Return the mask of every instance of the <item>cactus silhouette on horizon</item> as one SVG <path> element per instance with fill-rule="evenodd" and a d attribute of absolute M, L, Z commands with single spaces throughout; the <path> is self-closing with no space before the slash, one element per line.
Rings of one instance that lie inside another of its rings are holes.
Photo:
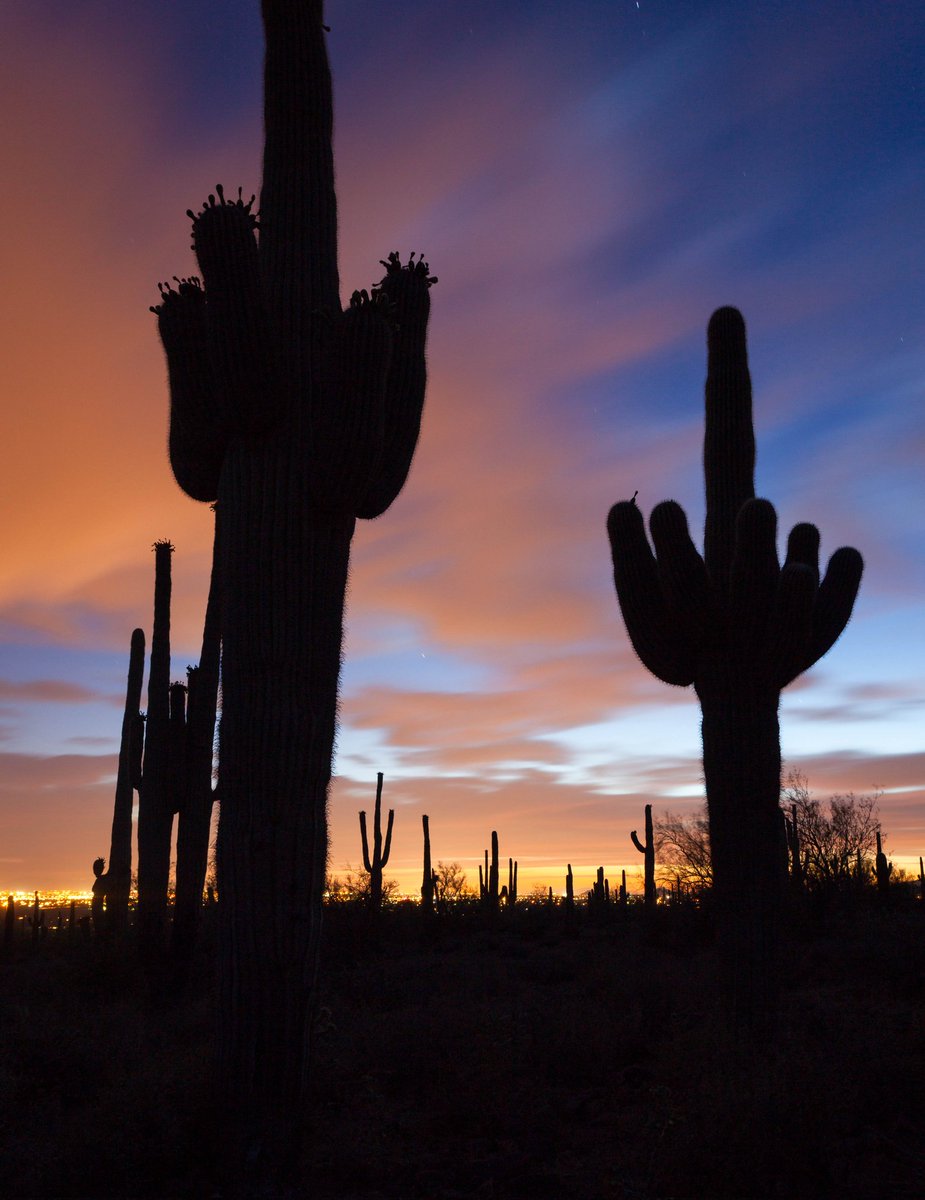
<path fill-rule="evenodd" d="M 327 846 L 326 809 L 335 728 L 345 594 L 351 541 L 357 518 L 374 518 L 386 510 L 404 485 L 418 437 L 426 375 L 424 351 L 432 277 L 424 260 L 388 254 L 380 286 L 354 293 L 345 311 L 340 304 L 332 138 L 332 92 L 320 0 L 263 0 L 265 144 L 259 222 L 251 200 L 228 198 L 220 187 L 192 217 L 193 243 L 202 279 L 180 279 L 162 288 L 157 321 L 167 358 L 170 389 L 170 459 L 178 484 L 194 499 L 217 502 L 223 530 L 218 553 L 223 656 L 220 750 L 222 804 L 218 839 L 219 913 L 218 1051 L 222 1094 L 239 1107 L 226 1123 L 234 1161 L 250 1163 L 258 1174 L 276 1169 L 270 1160 L 293 1149 L 292 1133 L 307 1079 L 311 1000 L 317 961 Z"/>
<path fill-rule="evenodd" d="M 139 948 L 144 958 L 152 962 L 162 953 L 165 944 L 170 853 L 174 811 L 171 790 L 170 754 L 171 734 L 170 699 L 170 640 L 171 560 L 174 548 L 168 539 L 155 542 L 155 594 L 148 683 L 148 703 L 145 725 L 143 764 L 140 782 L 137 832 L 138 852 L 138 924 Z"/>
<path fill-rule="evenodd" d="M 381 802 L 384 776 L 380 771 L 377 775 L 377 784 L 373 823 L 373 849 L 370 853 L 365 810 L 359 812 L 363 862 L 370 879 L 369 905 L 373 912 L 381 910 L 383 894 L 383 871 L 389 860 L 395 810 L 389 809 L 385 838 L 383 840 L 381 822 Z"/>
<path fill-rule="evenodd" d="M 630 835 L 633 843 L 638 852 L 644 855 L 644 902 L 646 909 L 651 911 L 656 905 L 655 860 L 655 847 L 653 831 L 652 805 L 647 803 L 644 807 L 645 835 L 645 842 L 641 841 L 637 835 L 636 830 L 632 830 Z"/>
<path fill-rule="evenodd" d="M 107 928 L 114 932 L 124 931 L 128 921 L 128 907 L 131 887 L 132 845 L 134 793 L 140 782 L 140 760 L 144 734 L 144 722 L 140 715 L 140 699 L 144 672 L 145 638 L 142 629 L 135 629 L 131 635 L 129 663 L 114 803 L 110 851 L 105 900 Z"/>
<path fill-rule="evenodd" d="M 695 689 L 702 708 L 703 765 L 708 807 L 715 896 L 725 949 L 727 979 L 733 1011 L 747 1025 L 773 1010 L 778 911 L 781 889 L 778 811 L 781 763 L 778 709 L 781 690 L 830 650 L 850 617 L 862 574 L 862 557 L 851 547 L 836 550 L 820 580 L 818 529 L 799 523 L 790 533 L 784 565 L 778 563 L 775 510 L 767 500 L 754 498 L 755 445 L 744 320 L 735 308 L 717 309 L 709 322 L 704 455 L 706 514 L 703 557 L 695 549 L 682 508 L 672 500 L 655 506 L 649 524 L 654 554 L 635 498 L 614 505 L 608 519 L 617 597 L 632 645 L 646 668 L 666 683 Z"/>

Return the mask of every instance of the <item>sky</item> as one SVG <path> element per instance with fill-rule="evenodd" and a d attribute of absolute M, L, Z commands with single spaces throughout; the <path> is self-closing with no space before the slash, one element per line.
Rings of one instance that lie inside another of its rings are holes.
<path fill-rule="evenodd" d="M 798 520 L 819 524 L 824 558 L 845 543 L 861 550 L 867 568 L 852 621 L 832 652 L 782 695 L 782 755 L 817 796 L 878 791 L 888 852 L 908 869 L 925 850 L 925 534 L 922 523 L 925 434 L 923 61 L 925 29 L 918 0 L 742 3 L 699 0 L 327 0 L 334 85 L 342 298 L 377 281 L 389 250 L 424 252 L 440 282 L 432 293 L 428 392 L 421 439 L 406 489 L 383 518 L 357 526 L 349 591 L 339 733 L 330 806 L 331 870 L 360 866 L 358 809 L 372 807 L 378 770 L 396 819 L 389 875 L 407 892 L 420 885 L 422 812 L 429 814 L 434 860 L 461 862 L 472 883 L 492 830 L 519 864 L 521 894 L 540 884 L 589 886 L 598 864 L 638 885 L 642 861 L 629 840 L 644 811 L 690 813 L 703 802 L 697 698 L 649 677 L 629 646 L 614 595 L 605 521 L 610 505 L 635 493 L 644 512 L 673 497 L 702 530 L 702 436 L 706 322 L 716 306 L 739 306 L 748 326 L 758 448 L 756 491 L 776 503 L 782 535 Z M 257 0 L 5 0 L 0 95 L 4 227 L 0 333 L 4 435 L 0 441 L 0 889 L 87 889 L 93 857 L 107 855 L 130 631 L 152 628 L 154 541 L 173 541 L 173 677 L 198 658 L 208 579 L 212 513 L 181 494 L 168 468 L 166 371 L 152 313 L 157 281 L 195 271 L 186 216 L 217 184 L 259 191 L 262 38 Z"/>

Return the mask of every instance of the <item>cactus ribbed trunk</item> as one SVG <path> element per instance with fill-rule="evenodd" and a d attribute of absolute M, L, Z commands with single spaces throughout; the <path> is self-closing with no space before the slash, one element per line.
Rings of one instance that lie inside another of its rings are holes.
<path fill-rule="evenodd" d="M 383 843 L 381 820 L 381 805 L 384 776 L 380 771 L 377 775 L 377 785 L 373 823 L 373 850 L 370 854 L 365 811 L 359 812 L 364 867 L 369 876 L 369 907 L 374 912 L 378 912 L 381 908 L 383 896 L 383 871 L 389 859 L 394 817 L 394 810 L 389 810 L 386 836 Z"/>
<path fill-rule="evenodd" d="M 193 219 L 194 246 L 203 278 L 162 287 L 156 313 L 168 363 L 171 397 L 170 454 L 176 481 L 193 499 L 217 501 L 222 530 L 217 558 L 222 599 L 222 720 L 220 738 L 219 909 L 219 1088 L 228 1106 L 228 1156 L 235 1188 L 270 1195 L 291 1164 L 304 1095 L 326 855 L 326 805 L 335 727 L 344 601 L 354 520 L 383 514 L 402 488 L 417 443 L 426 377 L 424 353 L 431 278 L 426 263 L 389 254 L 380 288 L 354 294 L 346 311 L 340 308 L 332 139 L 332 99 L 321 0 L 263 0 L 265 144 L 259 242 L 251 202 L 227 200 L 221 187 Z"/>
<path fill-rule="evenodd" d="M 683 510 L 672 500 L 655 506 L 650 521 L 654 555 L 634 499 L 614 505 L 608 520 L 618 601 L 635 651 L 651 672 L 668 684 L 695 687 L 703 712 L 703 757 L 709 815 L 715 898 L 724 951 L 726 979 L 736 1027 L 745 1033 L 765 1030 L 774 1008 L 775 951 L 782 878 L 780 868 L 780 755 L 778 709 L 780 691 L 830 649 L 849 619 L 862 572 L 861 556 L 850 547 L 835 551 L 820 582 L 818 529 L 808 524 L 795 525 L 789 537 L 783 566 L 776 549 L 777 520 L 773 506 L 754 493 L 755 440 L 744 321 L 734 308 L 715 311 L 709 323 L 704 452 L 706 515 L 702 558 L 692 542 Z"/>
<path fill-rule="evenodd" d="M 657 897 L 655 879 L 655 849 L 653 829 L 652 804 L 646 804 L 644 808 L 645 830 L 645 843 L 641 842 L 635 830 L 631 831 L 631 840 L 638 851 L 644 855 L 644 903 L 647 911 L 652 911 L 656 904 Z"/>
<path fill-rule="evenodd" d="M 188 960 L 194 947 L 201 911 L 208 863 L 209 841 L 214 794 L 212 784 L 215 728 L 220 669 L 220 598 L 218 582 L 218 518 L 216 514 L 215 544 L 199 665 L 188 670 L 185 776 L 178 817 L 176 891 L 172 937 L 172 951 L 180 960 Z"/>
<path fill-rule="evenodd" d="M 432 913 L 434 906 L 435 882 L 435 875 L 432 868 L 431 849 L 428 815 L 422 813 L 422 822 L 424 849 L 423 872 L 421 892 L 422 910 L 426 913 Z"/>
<path fill-rule="evenodd" d="M 219 1067 L 226 1086 L 246 1080 L 244 1119 L 264 1145 L 281 1145 L 276 1138 L 291 1135 L 306 1077 L 311 1014 L 308 1003 L 314 984 L 321 925 L 321 903 L 327 851 L 326 808 L 335 726 L 343 605 L 353 520 L 314 528 L 304 519 L 279 522 L 283 536 L 260 537 L 258 522 L 246 518 L 274 503 L 257 481 L 231 463 L 225 473 L 239 500 L 248 499 L 239 531 L 229 525 L 225 566 L 227 583 L 220 765 L 222 800 L 218 847 L 220 957 L 219 966 Z"/>
<path fill-rule="evenodd" d="M 136 779 L 134 765 L 136 742 L 140 733 L 138 720 L 144 670 L 145 638 L 142 629 L 135 629 L 131 636 L 130 655 L 114 804 L 106 895 L 106 923 L 109 930 L 115 932 L 124 930 L 127 926 L 131 879 L 134 790 Z"/>
<path fill-rule="evenodd" d="M 734 1021 L 764 1020 L 762 1014 L 773 1011 L 777 993 L 776 953 L 782 897 L 782 881 L 777 850 L 779 831 L 780 748 L 777 692 L 750 694 L 747 689 L 730 687 L 727 692 L 698 689 L 702 709 L 703 765 L 706 786 L 715 899 Z"/>
<path fill-rule="evenodd" d="M 163 948 L 166 929 L 167 899 L 173 814 L 170 790 L 169 754 L 170 728 L 170 618 L 172 545 L 166 540 L 155 544 L 155 599 L 148 687 L 148 699 L 142 779 L 139 791 L 138 840 L 138 924 L 140 949 L 146 957 L 156 956 Z"/>

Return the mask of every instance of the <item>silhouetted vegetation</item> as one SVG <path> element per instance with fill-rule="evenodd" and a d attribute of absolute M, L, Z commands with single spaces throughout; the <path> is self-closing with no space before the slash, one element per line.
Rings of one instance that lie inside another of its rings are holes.
<path fill-rule="evenodd" d="M 712 915 L 687 903 L 611 905 L 603 922 L 582 897 L 569 915 L 563 902 L 524 900 L 492 917 L 474 895 L 424 919 L 418 904 L 387 902 L 372 931 L 363 898 L 326 907 L 324 952 L 313 1013 L 313 1076 L 295 1128 L 300 1175 L 312 1200 L 452 1200 L 479 1194 L 499 1200 L 565 1195 L 582 1200 L 796 1198 L 807 1200 L 917 1194 L 925 1164 L 919 1135 L 925 1031 L 920 1018 L 925 992 L 925 910 L 912 890 L 899 889 L 890 906 L 879 905 L 874 880 L 840 907 L 806 912 L 785 925 L 780 1017 L 776 1038 L 744 1062 L 733 1052 L 720 1007 Z M 212 1060 L 215 912 L 207 909 L 188 990 L 179 1004 L 153 1000 L 128 953 L 51 913 L 46 935 L 35 945 L 26 924 L 0 974 L 0 1087 L 6 1117 L 0 1132 L 0 1193 L 12 1200 L 165 1200 L 216 1196 L 211 1158 L 222 1137 Z"/>
<path fill-rule="evenodd" d="M 194 248 L 202 275 L 162 286 L 156 311 L 170 379 L 170 458 L 177 482 L 191 498 L 216 503 L 222 649 L 221 819 L 218 844 L 221 979 L 218 1042 L 228 1123 L 229 1179 L 253 1178 L 255 1188 L 273 1187 L 292 1146 L 289 1128 L 304 1098 L 308 1067 L 308 1004 L 317 961 L 327 848 L 326 808 L 336 717 L 344 602 L 351 542 L 357 520 L 384 514 L 404 484 L 417 442 L 425 388 L 425 342 L 432 277 L 425 261 L 390 253 L 379 286 L 354 293 L 346 310 L 340 308 L 332 135 L 332 96 L 321 0 L 263 0 L 265 138 L 259 224 L 251 200 L 227 198 L 220 185 L 191 219 Z"/>
<path fill-rule="evenodd" d="M 863 560 L 854 548 L 836 550 L 820 582 L 818 529 L 804 522 L 791 531 L 783 568 L 778 561 L 776 511 L 768 501 L 754 497 L 755 445 L 744 320 L 736 309 L 718 309 L 709 320 L 704 453 L 706 508 L 703 557 L 695 549 L 682 508 L 672 500 L 657 505 L 650 518 L 653 554 L 635 498 L 614 505 L 608 519 L 617 594 L 629 637 L 644 666 L 667 684 L 695 687 L 702 709 L 703 763 L 710 827 L 714 901 L 722 922 L 730 1013 L 743 1029 L 765 1034 L 773 1017 L 778 951 L 776 934 L 782 889 L 780 801 L 781 765 L 778 711 L 781 690 L 828 652 L 848 622 L 860 582 Z"/>

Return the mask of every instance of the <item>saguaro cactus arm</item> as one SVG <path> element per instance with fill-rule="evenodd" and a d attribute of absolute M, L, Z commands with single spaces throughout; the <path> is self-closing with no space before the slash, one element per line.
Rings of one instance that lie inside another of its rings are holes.
<path fill-rule="evenodd" d="M 709 812 L 714 881 L 718 910 L 725 914 L 727 952 L 735 1003 L 747 1017 L 771 989 L 775 915 L 780 886 L 779 839 L 780 744 L 777 712 L 780 690 L 831 648 L 850 616 L 862 573 L 862 557 L 850 547 L 836 550 L 820 583 L 818 564 L 819 531 L 807 523 L 793 527 L 782 567 L 776 552 L 776 512 L 769 502 L 754 496 L 755 445 L 744 321 L 735 308 L 721 308 L 709 322 L 704 457 L 706 508 L 703 556 L 694 547 L 682 508 L 670 501 L 657 505 L 649 519 L 653 550 L 634 500 L 614 505 L 607 519 L 617 594 L 631 642 L 644 665 L 667 683 L 695 687 L 703 712 L 703 762 Z"/>
<path fill-rule="evenodd" d="M 670 500 L 654 508 L 649 525 L 655 552 L 651 550 L 635 500 L 614 505 L 608 519 L 616 589 L 630 640 L 643 663 L 662 681 L 682 686 L 705 681 L 720 657 L 729 667 L 778 691 L 827 652 L 848 623 L 864 564 L 853 548 L 837 549 L 820 584 L 818 577 L 818 531 L 810 524 L 797 524 L 789 536 L 786 562 L 780 568 L 775 547 L 776 515 L 770 502 L 753 498 L 754 442 L 744 323 L 737 310 L 726 308 L 714 313 L 708 332 L 707 416 L 704 456 L 707 507 L 703 558 L 696 552 L 682 508 Z"/>

